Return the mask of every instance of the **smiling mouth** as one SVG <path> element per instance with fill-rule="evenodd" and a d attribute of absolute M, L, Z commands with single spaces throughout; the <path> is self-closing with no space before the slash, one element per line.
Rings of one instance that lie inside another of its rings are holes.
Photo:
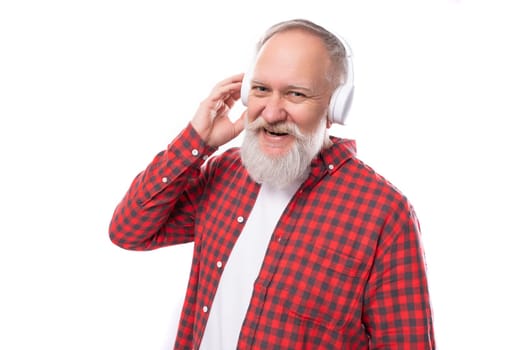
<path fill-rule="evenodd" d="M 285 132 L 279 132 L 270 130 L 265 128 L 265 130 L 264 128 L 265 133 L 269 134 L 273 136 L 285 136 L 289 134 Z"/>

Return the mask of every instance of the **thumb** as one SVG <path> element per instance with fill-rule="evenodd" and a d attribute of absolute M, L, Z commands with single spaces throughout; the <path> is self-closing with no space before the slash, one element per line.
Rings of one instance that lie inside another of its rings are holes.
<path fill-rule="evenodd" d="M 237 120 L 233 123 L 233 127 L 234 137 L 237 137 L 244 129 L 247 116 L 247 110 L 245 110 Z"/>

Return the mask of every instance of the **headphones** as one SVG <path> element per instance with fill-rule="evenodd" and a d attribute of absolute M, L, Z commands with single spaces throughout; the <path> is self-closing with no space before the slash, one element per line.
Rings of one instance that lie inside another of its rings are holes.
<path fill-rule="evenodd" d="M 352 57 L 352 52 L 349 46 L 345 40 L 336 34 L 333 33 L 345 49 L 346 50 L 348 71 L 346 82 L 337 87 L 332 94 L 329 105 L 328 116 L 329 120 L 334 123 L 345 125 L 348 114 L 352 103 L 354 91 L 354 86 L 353 81 L 354 79 Z M 253 63 L 246 72 L 241 85 L 241 100 L 244 105 L 247 106 L 248 98 L 250 90 L 253 73 L 254 63 Z"/>

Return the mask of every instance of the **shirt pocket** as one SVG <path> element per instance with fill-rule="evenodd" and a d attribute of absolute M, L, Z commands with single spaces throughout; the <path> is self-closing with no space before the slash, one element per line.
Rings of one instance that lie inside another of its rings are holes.
<path fill-rule="evenodd" d="M 304 255 L 296 258 L 300 260 L 299 268 L 294 272 L 293 277 L 288 279 L 287 286 L 289 297 L 285 298 L 287 305 L 285 306 L 293 316 L 298 317 L 306 321 L 313 322 L 324 327 L 335 329 L 342 328 L 354 319 L 360 322 L 361 316 L 362 298 L 366 276 L 365 264 L 353 257 L 325 246 L 315 246 L 310 249 L 306 250 Z"/>

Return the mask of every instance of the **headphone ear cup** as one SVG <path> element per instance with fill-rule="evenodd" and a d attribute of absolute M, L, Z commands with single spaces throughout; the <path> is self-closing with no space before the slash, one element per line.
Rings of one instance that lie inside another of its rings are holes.
<path fill-rule="evenodd" d="M 330 121 L 338 124 L 345 125 L 348 114 L 353 100 L 354 88 L 353 84 L 344 84 L 335 89 L 331 97 L 329 108 L 328 116 Z"/>
<path fill-rule="evenodd" d="M 242 81 L 240 93 L 241 97 L 241 100 L 245 107 L 248 103 L 248 97 L 250 92 L 252 76 L 252 71 L 251 66 L 245 73 L 245 74 Z"/>

